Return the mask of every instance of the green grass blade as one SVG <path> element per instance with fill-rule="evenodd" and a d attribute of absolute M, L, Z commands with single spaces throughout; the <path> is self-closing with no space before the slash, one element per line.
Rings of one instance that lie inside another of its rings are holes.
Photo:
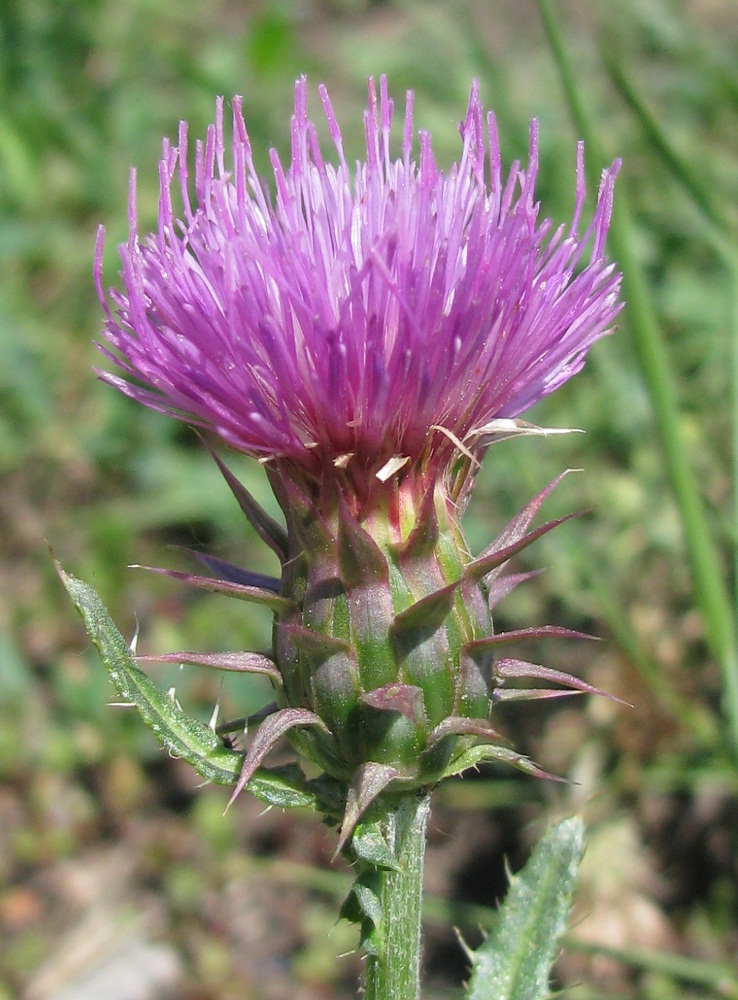
<path fill-rule="evenodd" d="M 611 48 L 603 46 L 604 61 L 612 80 L 620 94 L 636 116 L 646 138 L 672 176 L 687 194 L 697 209 L 708 240 L 714 247 L 728 270 L 730 281 L 730 303 L 729 316 L 730 346 L 729 350 L 732 384 L 733 490 L 734 503 L 733 520 L 733 550 L 735 579 L 738 580 L 738 235 L 730 226 L 727 214 L 719 210 L 714 201 L 711 186 L 674 147 L 658 118 L 642 99 L 633 83 L 632 73 L 625 72 L 623 61 Z"/>
<path fill-rule="evenodd" d="M 624 185 L 620 184 L 615 200 L 609 245 L 624 275 L 624 293 L 637 356 L 643 378 L 648 390 L 668 476 L 680 514 L 694 589 L 695 601 L 701 613 L 709 646 L 720 665 L 723 677 L 723 706 L 733 750 L 738 757 L 738 644 L 736 638 L 733 602 L 723 581 L 721 564 L 709 529 L 697 483 L 687 456 L 688 452 L 682 433 L 676 389 L 667 352 L 650 294 L 637 260 L 634 248 L 634 230 Z M 590 158 L 600 162 L 602 157 L 596 132 L 581 96 L 550 0 L 537 0 L 571 113 L 591 152 Z"/>
<path fill-rule="evenodd" d="M 569 950 L 585 954 L 598 955 L 614 959 L 633 968 L 664 975 L 673 980 L 691 984 L 709 989 L 719 996 L 731 1000 L 738 1000 L 738 979 L 735 974 L 735 970 L 722 963 L 711 961 L 703 961 L 686 956 L 637 948 L 615 948 L 602 944 L 582 940 L 573 935 L 567 935 L 563 942 Z"/>
<path fill-rule="evenodd" d="M 738 251 L 733 258 L 730 273 L 730 319 L 728 327 L 730 334 L 730 367 L 732 383 L 731 416 L 731 423 L 733 434 L 733 578 L 738 588 Z M 736 605 L 738 605 L 738 595 L 736 595 Z"/>
<path fill-rule="evenodd" d="M 625 72 L 623 60 L 620 53 L 605 45 L 602 50 L 606 68 L 618 92 L 635 115 L 651 148 L 655 150 L 669 170 L 689 195 L 705 219 L 723 236 L 731 236 L 726 214 L 720 212 L 713 201 L 712 190 L 697 171 L 675 150 L 656 116 L 642 99 L 633 83 L 632 72 Z"/>

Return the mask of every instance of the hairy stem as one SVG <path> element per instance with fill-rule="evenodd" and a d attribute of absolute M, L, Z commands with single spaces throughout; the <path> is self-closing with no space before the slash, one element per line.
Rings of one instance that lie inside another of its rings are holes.
<path fill-rule="evenodd" d="M 426 829 L 431 797 L 410 794 L 390 803 L 382 821 L 383 833 L 399 864 L 400 871 L 380 871 L 379 894 L 382 914 L 381 941 L 378 954 L 367 956 L 364 997 L 368 1000 L 417 1000 L 420 996 L 421 917 Z"/>

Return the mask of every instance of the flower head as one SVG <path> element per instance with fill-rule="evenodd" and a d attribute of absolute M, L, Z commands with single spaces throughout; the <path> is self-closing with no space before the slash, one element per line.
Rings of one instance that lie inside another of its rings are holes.
<path fill-rule="evenodd" d="M 531 124 L 529 162 L 503 176 L 494 115 L 484 115 L 475 84 L 461 129 L 461 157 L 446 174 L 436 168 L 429 135 L 419 132 L 419 158 L 413 159 L 413 94 L 407 95 L 400 157 L 391 154 L 392 103 L 382 77 L 379 98 L 371 81 L 365 122 L 367 159 L 351 170 L 326 90 L 320 93 L 338 164 L 324 162 L 308 111 L 305 79 L 297 82 L 290 166 L 286 171 L 273 151 L 274 197 L 256 174 L 239 98 L 233 101 L 232 164 L 226 169 L 223 106 L 195 156 L 195 204 L 190 199 L 187 129 L 182 124 L 177 148 L 163 144 L 158 232 L 139 239 L 132 182 L 129 241 L 121 249 L 124 292 L 103 293 L 99 239 L 95 273 L 106 312 L 105 351 L 127 378 L 104 372 L 102 378 L 149 406 L 211 429 L 228 445 L 265 461 L 287 530 L 267 516 L 217 459 L 247 518 L 282 561 L 281 579 L 273 580 L 203 557 L 220 579 L 185 576 L 189 582 L 267 605 L 275 613 L 273 661 L 255 654 L 169 654 L 168 658 L 266 674 L 275 686 L 277 708 L 262 723 L 246 754 L 237 790 L 248 782 L 273 744 L 283 734 L 347 790 L 344 840 L 367 805 L 389 785 L 424 788 L 489 756 L 540 774 L 535 766 L 501 745 L 489 719 L 494 703 L 555 693 L 502 688 L 506 681 L 527 677 L 592 692 L 584 681 L 519 659 L 494 657 L 499 646 L 540 635 L 573 635 L 551 627 L 495 635 L 490 608 L 526 575 L 506 573 L 510 558 L 562 519 L 530 531 L 530 523 L 555 483 L 539 493 L 478 558 L 471 557 L 459 521 L 478 460 L 497 430 L 579 371 L 589 346 L 608 331 L 618 309 L 619 276 L 603 255 L 617 164 L 604 172 L 592 221 L 579 235 L 585 196 L 582 146 L 577 157 L 575 213 L 569 227 L 539 220 L 534 191 L 538 161 L 536 123 Z M 174 191 L 182 204 L 182 219 L 175 219 Z"/>
<path fill-rule="evenodd" d="M 489 421 L 517 416 L 578 372 L 590 345 L 609 330 L 618 309 L 619 276 L 603 255 L 617 164 L 604 172 L 593 220 L 579 233 L 585 196 L 582 144 L 577 155 L 575 216 L 568 228 L 540 219 L 535 187 L 538 164 L 538 126 L 531 122 L 528 166 L 515 163 L 504 177 L 494 114 L 484 115 L 476 83 L 461 128 L 461 157 L 446 174 L 437 168 L 428 134 L 420 131 L 418 159 L 413 154 L 413 94 L 407 93 L 400 155 L 393 159 L 390 142 L 394 107 L 382 77 L 379 100 L 372 80 L 365 116 L 367 159 L 352 169 L 345 159 L 341 134 L 325 87 L 319 90 L 338 163 L 324 162 L 314 124 L 308 117 L 305 78 L 296 83 L 291 162 L 286 171 L 273 150 L 274 198 L 256 174 L 239 98 L 234 98 L 231 163 L 226 165 L 222 99 L 218 102 L 216 122 L 195 152 L 195 204 L 191 203 L 187 127 L 182 123 L 176 149 L 165 141 L 160 167 L 159 228 L 153 236 L 138 237 L 134 178 L 131 185 L 129 242 L 121 247 L 124 293 L 111 291 L 112 310 L 102 290 L 100 240 L 96 262 L 97 285 L 106 309 L 106 352 L 133 382 L 105 372 L 101 377 L 147 405 L 212 429 L 230 446 L 259 458 L 283 459 L 315 472 L 332 463 L 365 477 L 385 477 L 407 465 L 445 466 L 459 441 L 480 453 Z M 182 202 L 182 219 L 175 217 L 174 198 Z"/>

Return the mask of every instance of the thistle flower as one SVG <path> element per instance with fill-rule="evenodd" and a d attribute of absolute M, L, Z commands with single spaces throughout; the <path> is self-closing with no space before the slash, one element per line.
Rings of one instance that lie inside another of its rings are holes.
<path fill-rule="evenodd" d="M 121 247 L 123 291 L 103 292 L 100 237 L 94 274 L 106 314 L 104 352 L 123 374 L 100 372 L 102 379 L 146 405 L 215 432 L 224 443 L 263 462 L 286 521 L 286 530 L 267 516 L 216 457 L 247 518 L 282 561 L 281 580 L 271 580 L 206 557 L 216 579 L 178 574 L 193 583 L 267 604 L 275 613 L 273 656 L 168 654 L 167 658 L 267 673 L 276 687 L 277 709 L 263 721 L 246 755 L 239 788 L 245 785 L 275 741 L 288 731 L 296 748 L 349 788 L 344 837 L 368 803 L 387 786 L 425 787 L 471 762 L 470 748 L 482 743 L 485 754 L 536 772 L 535 766 L 501 745 L 488 717 L 494 701 L 540 694 L 501 687 L 505 679 L 528 676 L 592 692 L 582 680 L 512 658 L 493 659 L 493 650 L 523 635 L 574 634 L 550 627 L 495 636 L 490 609 L 522 577 L 504 574 L 511 557 L 562 519 L 530 531 L 531 521 L 555 483 L 543 490 L 478 558 L 471 557 L 459 522 L 482 456 L 495 438 L 531 429 L 515 418 L 578 372 L 592 343 L 610 330 L 617 311 L 620 277 L 604 255 L 617 163 L 603 173 L 593 218 L 580 236 L 585 193 L 582 143 L 577 149 L 575 214 L 569 227 L 540 219 L 535 192 L 539 128 L 532 122 L 528 163 L 503 172 L 494 114 L 484 115 L 476 83 L 461 127 L 461 159 L 445 174 L 436 167 L 429 134 L 419 131 L 419 157 L 413 158 L 413 94 L 408 91 L 399 157 L 391 155 L 393 104 L 382 77 L 379 97 L 371 80 L 365 124 L 367 159 L 350 168 L 326 88 L 319 92 L 337 163 L 324 162 L 314 124 L 308 117 L 306 79 L 296 83 L 290 166 L 286 170 L 273 150 L 274 196 L 256 173 L 239 97 L 233 100 L 231 163 L 226 167 L 223 101 L 195 159 L 193 203 L 186 124 L 181 124 L 177 148 L 163 142 L 158 232 L 139 238 L 132 175 L 129 242 Z"/>

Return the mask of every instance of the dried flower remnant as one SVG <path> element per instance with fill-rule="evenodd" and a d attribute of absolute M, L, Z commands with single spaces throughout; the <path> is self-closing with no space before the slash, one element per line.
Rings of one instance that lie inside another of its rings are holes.
<path fill-rule="evenodd" d="M 337 163 L 324 161 L 308 110 L 305 78 L 297 81 L 290 164 L 286 170 L 273 150 L 274 196 L 256 174 L 239 97 L 233 100 L 231 163 L 226 167 L 223 101 L 205 142 L 196 144 L 193 203 L 186 126 L 181 125 L 177 148 L 164 142 L 158 232 L 141 239 L 136 228 L 135 177 L 131 184 L 129 241 L 121 247 L 123 291 L 103 291 L 99 238 L 95 272 L 106 315 L 104 352 L 123 374 L 102 372 L 100 377 L 146 405 L 215 432 L 223 442 L 263 462 L 286 521 L 285 529 L 262 512 L 220 459 L 216 460 L 248 519 L 282 561 L 282 579 L 271 581 L 210 559 L 213 578 L 184 575 L 189 582 L 264 603 L 275 613 L 273 669 L 260 657 L 238 661 L 272 677 L 278 704 L 249 745 L 239 786 L 243 787 L 279 737 L 288 732 L 296 748 L 349 788 L 345 835 L 369 802 L 387 786 L 424 787 L 472 762 L 471 748 L 539 774 L 535 766 L 501 744 L 489 720 L 494 701 L 542 693 L 501 687 L 507 679 L 527 676 L 591 692 L 587 683 L 534 664 L 494 656 L 497 647 L 521 635 L 494 635 L 490 608 L 520 578 L 506 573 L 510 558 L 562 519 L 531 530 L 533 518 L 555 483 L 538 494 L 480 557 L 472 558 L 459 523 L 481 459 L 493 439 L 533 429 L 515 418 L 581 370 L 589 346 L 609 331 L 619 310 L 620 276 L 603 255 L 618 164 L 604 171 L 593 219 L 580 236 L 585 197 L 582 144 L 577 151 L 575 216 L 568 227 L 540 219 L 534 191 L 538 162 L 538 124 L 531 123 L 529 161 L 503 175 L 495 118 L 483 112 L 476 83 L 462 124 L 460 160 L 445 174 L 436 167 L 429 135 L 420 131 L 418 159 L 413 154 L 413 94 L 408 91 L 399 157 L 391 156 L 393 105 L 384 80 L 369 83 L 365 161 L 350 167 L 327 91 L 319 89 Z M 548 627 L 525 635 L 573 633 Z"/>

